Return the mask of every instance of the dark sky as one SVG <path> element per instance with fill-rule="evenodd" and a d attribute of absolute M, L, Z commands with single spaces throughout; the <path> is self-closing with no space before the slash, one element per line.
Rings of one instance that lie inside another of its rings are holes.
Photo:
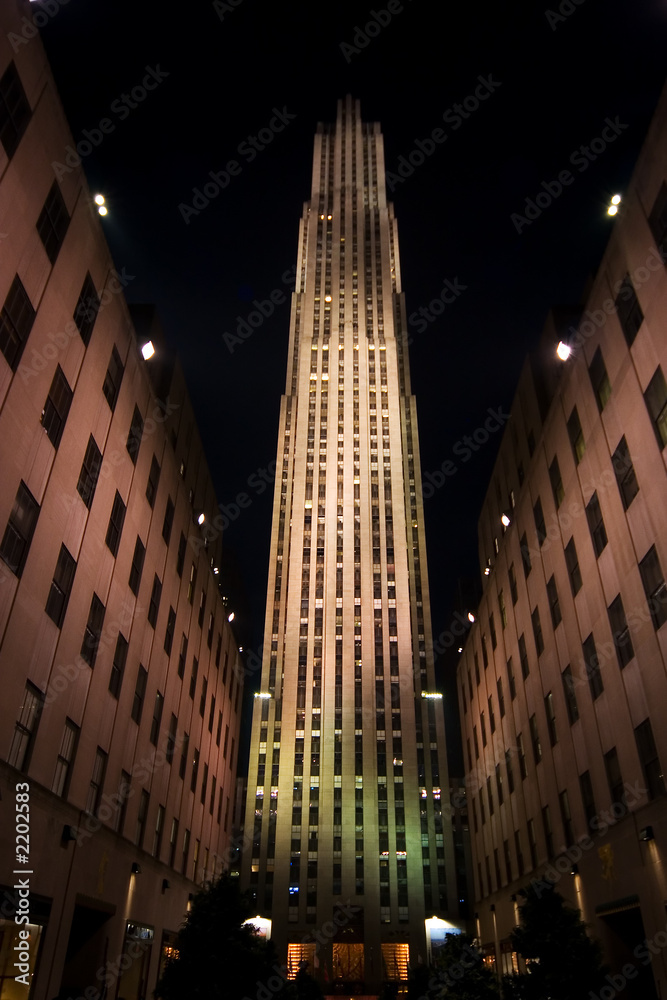
<path fill-rule="evenodd" d="M 273 493 L 251 477 L 274 460 L 287 350 L 289 305 L 279 305 L 250 338 L 230 351 L 223 336 L 274 290 L 286 291 L 285 273 L 295 264 L 301 204 L 309 197 L 313 134 L 318 121 L 334 121 L 337 99 L 349 93 L 360 99 L 363 119 L 381 121 L 390 172 L 437 128 L 447 136 L 392 192 L 399 225 L 403 285 L 410 315 L 439 295 L 447 278 L 460 292 L 439 316 L 412 328 L 411 370 L 418 405 L 423 473 L 453 458 L 458 472 L 425 503 L 434 635 L 450 622 L 457 577 L 476 575 L 476 521 L 499 441 L 493 438 L 466 464 L 453 452 L 457 442 L 484 422 L 488 408 L 509 407 L 525 352 L 537 341 L 550 304 L 575 301 L 600 258 L 612 223 L 605 213 L 609 196 L 626 185 L 664 79 L 667 9 L 661 0 L 561 0 L 550 7 L 502 2 L 459 4 L 393 0 L 390 20 L 383 0 L 373 4 L 189 0 L 179 6 L 124 0 L 71 0 L 51 17 L 42 33 L 76 142 L 87 129 L 100 144 L 83 159 L 91 187 L 106 194 L 110 213 L 103 224 L 117 265 L 132 275 L 128 300 L 156 302 L 169 340 L 181 355 L 220 503 L 229 504 L 242 491 L 253 500 L 226 532 L 227 546 L 235 551 L 253 612 L 254 643 L 261 641 Z M 573 181 L 528 225 L 515 225 L 510 217 L 568 168 Z M 241 169 L 197 216 L 181 208 L 232 159 Z M 269 126 L 278 109 L 289 122 L 251 161 L 247 140 Z M 463 119 L 454 110 L 481 85 L 486 80 L 485 99 Z M 576 151 L 602 136 L 613 137 L 591 160 Z M 123 103 L 151 69 L 153 90 Z M 95 134 L 105 117 L 114 127 Z M 357 32 L 372 20 L 368 36 Z"/>

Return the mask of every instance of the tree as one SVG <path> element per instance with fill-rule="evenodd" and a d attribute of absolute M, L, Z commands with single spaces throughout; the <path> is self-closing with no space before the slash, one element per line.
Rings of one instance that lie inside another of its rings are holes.
<path fill-rule="evenodd" d="M 285 969 L 279 966 L 271 943 L 256 934 L 250 925 L 244 925 L 244 921 L 250 914 L 249 902 L 240 894 L 236 881 L 224 875 L 196 895 L 177 940 L 178 958 L 169 961 L 155 991 L 155 997 L 170 1000 L 239 1000 L 245 998 L 267 1000 L 282 1000 L 286 977 Z"/>
<path fill-rule="evenodd" d="M 509 1000 L 541 1000 L 546 997 L 556 1000 L 588 1000 L 591 991 L 596 995 L 603 984 L 602 950 L 600 944 L 589 936 L 577 910 L 567 905 L 563 897 L 547 883 L 540 882 L 526 890 L 526 899 L 521 908 L 520 926 L 512 932 L 512 947 L 530 962 L 528 975 L 505 977 L 503 985 L 505 997 Z"/>
<path fill-rule="evenodd" d="M 472 936 L 465 934 L 448 934 L 445 938 L 445 944 L 438 950 L 433 972 L 439 983 L 431 992 L 431 996 L 437 1000 L 495 1000 L 499 997 L 499 986 L 495 973 L 484 964 L 482 952 L 474 946 Z"/>

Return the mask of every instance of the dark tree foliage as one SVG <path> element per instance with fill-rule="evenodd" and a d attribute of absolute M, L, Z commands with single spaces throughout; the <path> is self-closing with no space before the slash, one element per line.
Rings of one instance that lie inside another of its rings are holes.
<path fill-rule="evenodd" d="M 552 1000 L 588 1000 L 591 991 L 596 995 L 603 984 L 602 950 L 599 942 L 589 937 L 578 911 L 568 906 L 562 896 L 553 889 L 549 883 L 540 882 L 527 889 L 527 896 L 521 908 L 520 926 L 512 932 L 512 945 L 525 959 L 530 960 L 528 975 L 505 977 L 503 987 L 506 1000 L 541 1000 L 548 997 Z"/>
<path fill-rule="evenodd" d="M 164 1000 L 240 1000 L 246 999 L 282 1000 L 286 992 L 284 970 L 280 968 L 271 943 L 255 934 L 250 926 L 243 926 L 243 922 L 250 914 L 250 907 L 239 891 L 237 883 L 225 875 L 196 895 L 177 940 L 178 958 L 168 962 L 155 991 L 155 997 Z"/>
<path fill-rule="evenodd" d="M 303 962 L 299 968 L 294 981 L 281 995 L 280 1000 L 324 1000 L 324 994 L 318 983 L 308 972 L 308 963 Z"/>
<path fill-rule="evenodd" d="M 408 992 L 409 1000 L 469 1000 L 498 1000 L 499 994 L 498 982 L 494 972 L 484 965 L 482 952 L 474 946 L 472 936 L 465 934 L 447 934 L 444 945 L 438 950 L 434 965 L 429 969 L 423 966 L 411 971 Z"/>

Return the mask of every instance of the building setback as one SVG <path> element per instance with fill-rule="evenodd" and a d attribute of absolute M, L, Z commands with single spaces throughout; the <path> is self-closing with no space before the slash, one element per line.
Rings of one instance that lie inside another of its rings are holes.
<path fill-rule="evenodd" d="M 151 994 L 195 887 L 225 867 L 231 834 L 242 677 L 238 653 L 217 583 L 221 554 L 215 497 L 181 368 L 170 361 L 151 310 L 129 311 L 122 293 L 133 277 L 111 261 L 98 215 L 80 167 L 53 174 L 72 140 L 39 38 L 22 36 L 30 4 L 13 0 L 3 6 L 0 36 L 0 452 L 0 771 L 2 820 L 0 838 L 0 994 L 3 998 L 108 997 L 141 1000 Z M 151 338 L 157 353 L 146 361 L 140 349 Z M 25 969 L 13 965 L 28 944 Z M 28 925 L 14 922 L 28 912 Z"/>
<path fill-rule="evenodd" d="M 259 914 L 273 919 L 273 939 L 292 976 L 303 959 L 324 984 L 336 983 L 349 992 L 376 992 L 383 981 L 405 981 L 408 961 L 426 961 L 425 917 L 456 913 L 451 822 L 440 795 L 449 796 L 443 717 L 434 679 L 416 408 L 410 387 L 406 320 L 393 207 L 386 202 L 383 144 L 379 125 L 361 122 L 358 101 L 339 101 L 336 126 L 318 126 L 314 150 L 312 191 L 300 224 L 296 288 L 292 303 L 286 386 L 281 406 L 261 689 L 256 697 L 251 745 L 242 878 L 255 892 Z"/>
<path fill-rule="evenodd" d="M 665 464 L 667 437 L 667 276 L 667 95 L 663 94 L 583 310 L 558 310 L 548 319 L 539 350 L 525 364 L 479 522 L 479 553 L 484 593 L 457 671 L 471 818 L 478 934 L 490 959 L 504 972 L 518 965 L 508 940 L 526 882 L 549 881 L 575 906 L 603 944 L 618 987 L 620 969 L 628 983 L 622 996 L 653 997 L 667 989 L 665 950 L 667 807 L 663 767 L 667 761 L 666 709 L 667 597 L 667 482 Z M 559 339 L 573 349 L 568 359 L 560 362 L 555 353 Z"/>

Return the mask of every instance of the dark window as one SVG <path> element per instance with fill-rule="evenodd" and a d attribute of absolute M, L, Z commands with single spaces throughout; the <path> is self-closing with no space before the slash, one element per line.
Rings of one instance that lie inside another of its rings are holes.
<path fill-rule="evenodd" d="M 96 754 L 93 766 L 86 804 L 86 812 L 94 816 L 97 816 L 103 789 L 106 771 L 107 761 L 107 753 L 97 746 Z"/>
<path fill-rule="evenodd" d="M 547 593 L 551 617 L 554 630 L 562 620 L 558 594 L 554 575 L 552 575 L 547 583 Z"/>
<path fill-rule="evenodd" d="M 521 536 L 520 543 L 521 554 L 524 572 L 525 576 L 528 577 L 531 571 L 532 567 L 530 555 L 530 551 L 528 546 L 526 533 Z"/>
<path fill-rule="evenodd" d="M 16 722 L 8 759 L 9 765 L 19 770 L 26 770 L 29 765 L 44 701 L 44 697 L 41 691 L 34 685 L 27 681 L 20 713 Z"/>
<path fill-rule="evenodd" d="M 566 845 L 573 845 L 575 840 L 568 795 L 567 791 L 563 790 L 559 795 L 559 803 L 561 818 Z"/>
<path fill-rule="evenodd" d="M 208 722 L 208 731 L 212 733 L 215 714 L 216 700 L 215 695 L 213 695 L 211 701 Z"/>
<path fill-rule="evenodd" d="M 511 564 L 508 573 L 510 588 L 511 595 L 513 606 L 516 605 L 518 598 L 518 593 L 517 586 L 516 577 L 513 564 Z"/>
<path fill-rule="evenodd" d="M 525 639 L 525 634 L 522 633 L 518 641 L 519 655 L 522 675 L 525 680 L 529 674 L 529 664 Z"/>
<path fill-rule="evenodd" d="M 115 345 L 113 348 L 103 384 L 103 393 L 107 401 L 110 408 L 113 413 L 117 401 L 124 372 L 124 369 L 121 358 Z"/>
<path fill-rule="evenodd" d="M 489 618 L 489 628 L 491 639 L 492 649 L 496 650 L 497 644 L 497 638 L 495 624 L 494 614 L 492 613 Z"/>
<path fill-rule="evenodd" d="M 61 546 L 45 610 L 49 616 L 60 629 L 64 619 L 70 595 L 76 568 L 76 562 L 65 546 Z"/>
<path fill-rule="evenodd" d="M 189 695 L 191 699 L 194 699 L 196 688 L 197 677 L 198 671 L 198 659 L 194 656 L 193 661 L 191 675 L 189 690 Z"/>
<path fill-rule="evenodd" d="M 171 652 L 176 621 L 176 614 L 174 608 L 170 607 L 169 611 L 164 643 L 164 650 L 169 656 Z"/>
<path fill-rule="evenodd" d="M 524 861 L 519 831 L 517 829 L 514 834 L 518 873 L 521 878 L 524 872 Z"/>
<path fill-rule="evenodd" d="M 531 429 L 527 435 L 527 444 L 530 458 L 534 454 L 535 448 L 535 439 L 533 430 Z"/>
<path fill-rule="evenodd" d="M 483 664 L 485 669 L 488 667 L 488 657 L 486 641 L 486 636 L 484 633 L 481 638 L 481 644 Z"/>
<path fill-rule="evenodd" d="M 185 634 L 183 632 L 180 647 L 179 658 L 177 671 L 180 678 L 183 679 L 188 645 L 188 640 Z"/>
<path fill-rule="evenodd" d="M 88 345 L 100 306 L 100 301 L 95 286 L 89 273 L 87 272 L 77 304 L 74 311 L 73 318 L 79 330 L 83 343 Z"/>
<path fill-rule="evenodd" d="M 0 80 L 0 140 L 8 158 L 12 157 L 31 118 L 31 109 L 14 63 L 12 61 Z"/>
<path fill-rule="evenodd" d="M 586 639 L 582 645 L 584 664 L 592 698 L 595 701 L 604 690 L 601 674 L 599 659 L 596 652 L 595 644 L 592 632 Z"/>
<path fill-rule="evenodd" d="M 518 733 L 517 736 L 517 753 L 519 760 L 519 767 L 522 780 L 526 779 L 527 773 L 527 769 L 525 752 L 522 733 Z"/>
<path fill-rule="evenodd" d="M 109 682 L 109 690 L 113 696 L 117 699 L 119 698 L 127 656 L 128 646 L 128 642 L 121 633 L 118 636 Z"/>
<path fill-rule="evenodd" d="M 194 595 L 196 586 L 197 570 L 194 561 L 191 565 L 190 579 L 188 585 L 187 598 L 190 604 L 193 604 Z"/>
<path fill-rule="evenodd" d="M 200 598 L 200 603 L 198 617 L 198 624 L 200 628 L 204 625 L 203 624 L 205 614 L 206 596 L 206 592 L 202 591 Z"/>
<path fill-rule="evenodd" d="M 512 658 L 510 657 L 507 662 L 508 682 L 511 700 L 513 701 L 516 696 L 516 686 Z"/>
<path fill-rule="evenodd" d="M 577 594 L 582 585 L 582 582 L 574 538 L 572 537 L 565 548 L 565 556 L 569 579 L 573 596 Z"/>
<path fill-rule="evenodd" d="M 537 605 L 531 614 L 531 619 L 537 654 L 539 657 L 544 649 L 544 643 L 539 613 L 539 609 Z"/>
<path fill-rule="evenodd" d="M 553 494 L 554 502 L 557 510 L 559 508 L 564 498 L 564 489 L 563 485 L 557 457 L 554 458 L 549 468 L 549 476 Z"/>
<path fill-rule="evenodd" d="M 550 743 L 552 747 L 557 743 L 557 735 L 554 702 L 553 695 L 550 691 L 544 698 L 545 710 L 547 721 Z"/>
<path fill-rule="evenodd" d="M 86 507 L 90 509 L 93 499 L 102 464 L 102 455 L 92 435 L 91 434 L 84 458 L 77 485 L 77 489 Z"/>
<path fill-rule="evenodd" d="M 546 533 L 545 521 L 540 498 L 538 498 L 533 508 L 534 518 L 538 542 L 541 547 L 547 536 Z"/>
<path fill-rule="evenodd" d="M 143 848 L 149 803 L 149 792 L 144 789 L 141 792 L 137 817 L 137 821 L 135 833 L 135 843 L 139 848 Z"/>
<path fill-rule="evenodd" d="M 79 727 L 74 724 L 71 719 L 67 717 L 56 762 L 56 767 L 51 791 L 61 797 L 66 798 L 68 793 L 70 780 L 79 737 Z"/>
<path fill-rule="evenodd" d="M 0 315 L 0 349 L 13 372 L 17 370 L 24 347 L 32 327 L 36 314 L 20 279 L 16 276 L 9 290 Z"/>
<path fill-rule="evenodd" d="M 580 790 L 584 812 L 589 828 L 592 821 L 596 816 L 597 812 L 590 773 L 587 769 L 579 777 Z"/>
<path fill-rule="evenodd" d="M 200 753 L 199 749 L 195 749 L 193 753 L 193 764 L 191 776 L 191 791 L 195 792 L 197 783 L 198 775 L 198 770 L 200 757 Z"/>
<path fill-rule="evenodd" d="M 157 746 L 159 736 L 164 700 L 164 696 L 157 690 L 154 706 L 153 719 L 152 717 L 150 736 L 150 741 L 153 745 Z"/>
<path fill-rule="evenodd" d="M 574 677 L 573 676 L 569 664 L 562 673 L 562 682 L 568 718 L 571 725 L 579 719 L 578 705 L 576 698 Z"/>
<path fill-rule="evenodd" d="M 145 548 L 139 536 L 137 536 L 132 562 L 129 579 L 129 587 L 136 596 L 138 593 L 143 569 L 145 554 Z"/>
<path fill-rule="evenodd" d="M 181 532 L 179 543 L 177 558 L 177 574 L 181 578 L 183 569 L 186 550 L 186 537 Z"/>
<path fill-rule="evenodd" d="M 92 668 L 95 662 L 100 642 L 105 612 L 105 608 L 98 596 L 94 594 L 92 600 L 81 649 L 81 656 L 88 665 Z"/>
<path fill-rule="evenodd" d="M 58 183 L 54 181 L 37 221 L 37 230 L 51 264 L 55 262 L 65 237 L 70 219 Z"/>
<path fill-rule="evenodd" d="M 588 370 L 596 400 L 599 412 L 602 412 L 611 395 L 611 386 L 606 369 L 600 348 L 598 346 Z"/>
<path fill-rule="evenodd" d="M 503 718 L 505 714 L 505 704 L 503 687 L 502 678 L 498 678 L 496 683 L 497 693 L 499 708 L 500 717 Z"/>
<path fill-rule="evenodd" d="M 169 544 L 173 523 L 175 508 L 171 497 L 168 497 L 162 531 L 162 536 L 168 546 Z"/>
<path fill-rule="evenodd" d="M 667 247 L 664 247 L 667 237 L 667 185 L 663 182 L 651 212 L 648 218 L 648 222 L 655 240 L 657 247 L 663 251 L 663 260 L 664 258 L 664 251 Z"/>
<path fill-rule="evenodd" d="M 151 595 L 148 613 L 147 617 L 150 624 L 155 628 L 157 619 L 161 595 L 162 584 L 156 573 L 155 575 Z"/>
<path fill-rule="evenodd" d="M 632 345 L 643 322 L 643 314 L 629 275 L 626 275 L 621 285 L 615 304 L 620 324 L 628 346 Z"/>
<path fill-rule="evenodd" d="M 644 394 L 645 402 L 651 419 L 658 444 L 661 451 L 667 444 L 667 387 L 662 370 L 658 367 Z"/>
<path fill-rule="evenodd" d="M 618 662 L 621 669 L 628 664 L 634 655 L 634 651 L 620 593 L 608 607 L 608 615 Z"/>
<path fill-rule="evenodd" d="M 492 696 L 488 696 L 488 706 L 489 722 L 491 733 L 495 732 L 496 726 L 495 716 L 493 708 L 493 703 Z"/>
<path fill-rule="evenodd" d="M 52 444 L 57 448 L 60 442 L 69 411 L 73 393 L 59 365 L 58 365 L 52 381 L 48 395 L 42 413 L 41 422 Z"/>
<path fill-rule="evenodd" d="M 207 697 L 207 691 L 208 681 L 206 677 L 204 677 L 202 683 L 202 687 L 200 699 L 199 714 L 203 718 L 205 714 L 206 701 Z"/>
<path fill-rule="evenodd" d="M 147 682 L 147 670 L 141 665 L 139 665 L 135 688 L 131 713 L 132 719 L 138 724 L 140 724 Z"/>
<path fill-rule="evenodd" d="M 118 491 L 116 491 L 113 504 L 106 536 L 106 544 L 115 557 L 117 554 L 126 511 L 126 507 Z"/>
<path fill-rule="evenodd" d="M 14 574 L 19 578 L 22 574 L 36 525 L 40 510 L 38 503 L 27 488 L 25 483 L 21 480 L 12 508 L 0 547 L 0 556 Z"/>
<path fill-rule="evenodd" d="M 648 798 L 652 799 L 665 793 L 664 779 L 652 731 L 650 720 L 647 719 L 634 729 L 638 752 L 643 771 L 644 779 L 648 789 Z"/>
<path fill-rule="evenodd" d="M 159 480 L 161 469 L 156 456 L 153 454 L 146 491 L 146 496 L 151 507 L 152 508 L 154 506 Z"/>
<path fill-rule="evenodd" d="M 126 447 L 133 463 L 136 464 L 139 449 L 143 432 L 143 419 L 140 412 L 135 405 L 131 425 L 126 443 Z"/>
<path fill-rule="evenodd" d="M 575 464 L 579 464 L 585 452 L 585 443 L 577 409 L 575 406 L 567 422 L 567 429 L 569 438 L 572 448 Z"/>
<path fill-rule="evenodd" d="M 537 722 L 535 715 L 531 715 L 529 722 L 532 747 L 535 764 L 538 764 L 542 758 L 542 751 Z"/>
<path fill-rule="evenodd" d="M 622 798 L 624 791 L 623 781 L 616 747 L 612 747 L 608 752 L 604 754 L 604 761 L 606 774 L 612 803 L 622 803 Z"/>
<path fill-rule="evenodd" d="M 652 547 L 638 565 L 653 624 L 656 631 L 667 619 L 667 590 L 655 546 Z"/>
<path fill-rule="evenodd" d="M 542 807 L 542 817 L 547 855 L 550 859 L 554 854 L 554 846 L 553 833 L 549 805 Z"/>
<path fill-rule="evenodd" d="M 598 558 L 606 545 L 608 541 L 597 492 L 594 492 L 586 507 L 586 513 L 594 549 Z"/>
<path fill-rule="evenodd" d="M 627 510 L 639 489 L 633 465 L 625 437 L 622 437 L 612 457 L 612 463 L 624 509 Z"/>
<path fill-rule="evenodd" d="M 523 462 L 519 462 L 517 468 L 517 476 L 520 487 L 523 484 L 525 477 Z"/>
<path fill-rule="evenodd" d="M 500 612 L 502 629 L 506 629 L 508 623 L 507 614 L 505 603 L 503 590 L 501 589 L 498 595 L 498 600 Z"/>
<path fill-rule="evenodd" d="M 168 763 L 171 764 L 173 760 L 177 737 L 177 716 L 172 713 L 169 728 L 166 747 L 166 758 Z"/>

